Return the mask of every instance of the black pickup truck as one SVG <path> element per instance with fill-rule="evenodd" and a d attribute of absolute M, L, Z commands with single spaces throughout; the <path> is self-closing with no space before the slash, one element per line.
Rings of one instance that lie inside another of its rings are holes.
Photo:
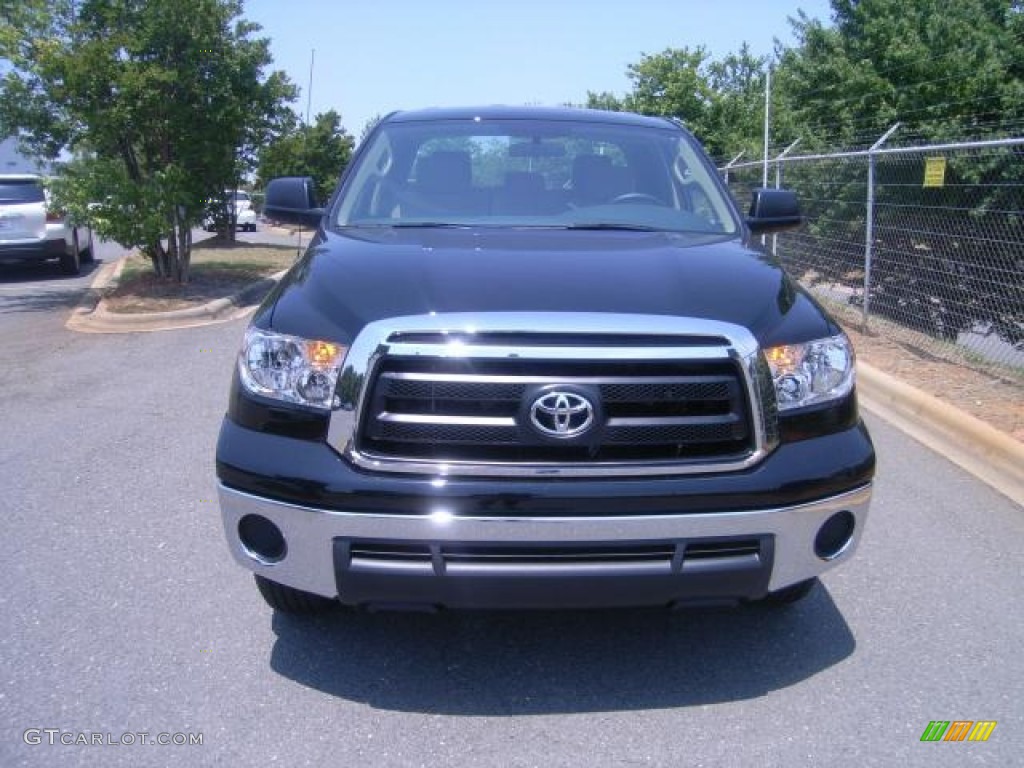
<path fill-rule="evenodd" d="M 383 119 L 361 145 L 328 204 L 319 208 L 309 179 L 294 177 L 271 181 L 265 194 L 268 217 L 317 227 L 307 251 L 256 312 L 242 344 L 217 449 L 220 504 L 229 547 L 275 610 L 302 612 L 342 605 L 381 609 L 679 606 L 764 600 L 787 603 L 806 595 L 823 571 L 851 557 L 865 525 L 876 459 L 856 406 L 854 352 L 839 326 L 759 245 L 761 235 L 801 224 L 796 198 L 785 190 L 755 189 L 748 216 L 742 216 L 699 144 L 672 119 L 572 109 L 488 108 L 400 112 Z"/>

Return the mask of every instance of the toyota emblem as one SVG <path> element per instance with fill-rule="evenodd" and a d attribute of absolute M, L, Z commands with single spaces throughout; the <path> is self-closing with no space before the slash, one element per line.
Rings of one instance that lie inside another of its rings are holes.
<path fill-rule="evenodd" d="M 546 392 L 537 397 L 530 407 L 530 420 L 534 428 L 544 436 L 559 438 L 573 438 L 582 435 L 592 426 L 595 418 L 595 410 L 593 404 L 585 397 L 574 392 L 554 390 Z"/>

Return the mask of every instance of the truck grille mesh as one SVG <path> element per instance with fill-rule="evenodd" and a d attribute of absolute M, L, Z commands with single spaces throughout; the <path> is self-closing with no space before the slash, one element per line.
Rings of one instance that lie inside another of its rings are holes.
<path fill-rule="evenodd" d="M 378 365 L 365 402 L 358 442 L 360 451 L 366 456 L 439 462 L 560 463 L 577 464 L 641 461 L 716 462 L 741 460 L 755 449 L 750 409 L 740 367 L 731 360 L 586 361 L 470 360 L 457 358 L 387 357 Z M 555 441 L 530 427 L 529 406 L 546 387 L 567 388 L 592 393 L 600 412 L 600 425 L 587 438 Z"/>
<path fill-rule="evenodd" d="M 763 559 L 769 557 L 768 542 L 763 538 L 724 538 L 648 542 L 594 543 L 567 545 L 538 544 L 526 545 L 442 542 L 432 543 L 351 539 L 342 540 L 347 560 L 367 563 L 421 563 L 441 566 L 438 573 L 443 573 L 443 565 L 462 563 L 497 567 L 514 565 L 591 564 L 600 565 L 619 562 L 663 562 L 668 569 L 678 572 L 690 563 L 742 559 Z"/>

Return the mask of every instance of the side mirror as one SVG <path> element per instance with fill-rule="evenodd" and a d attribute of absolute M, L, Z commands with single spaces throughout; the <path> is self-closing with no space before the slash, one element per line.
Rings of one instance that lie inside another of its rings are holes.
<path fill-rule="evenodd" d="M 753 189 L 752 200 L 746 222 L 752 233 L 763 234 L 796 228 L 803 223 L 798 200 L 794 192 L 788 190 L 764 188 Z"/>
<path fill-rule="evenodd" d="M 267 218 L 285 223 L 314 228 L 318 226 L 324 214 L 324 208 L 317 206 L 313 180 L 309 177 L 281 177 L 271 180 L 268 184 L 265 192 L 264 213 Z"/>

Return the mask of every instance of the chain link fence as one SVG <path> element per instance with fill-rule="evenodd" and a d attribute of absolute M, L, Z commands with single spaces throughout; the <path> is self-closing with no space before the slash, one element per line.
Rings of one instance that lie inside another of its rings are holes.
<path fill-rule="evenodd" d="M 884 149 L 845 153 L 780 157 L 768 163 L 769 186 L 779 184 L 798 193 L 807 222 L 799 231 L 768 237 L 766 247 L 846 325 L 886 336 L 931 355 L 1024 383 L 1024 138 L 984 142 Z M 720 169 L 741 206 L 750 200 L 750 188 L 762 186 L 763 162 L 730 165 Z"/>

